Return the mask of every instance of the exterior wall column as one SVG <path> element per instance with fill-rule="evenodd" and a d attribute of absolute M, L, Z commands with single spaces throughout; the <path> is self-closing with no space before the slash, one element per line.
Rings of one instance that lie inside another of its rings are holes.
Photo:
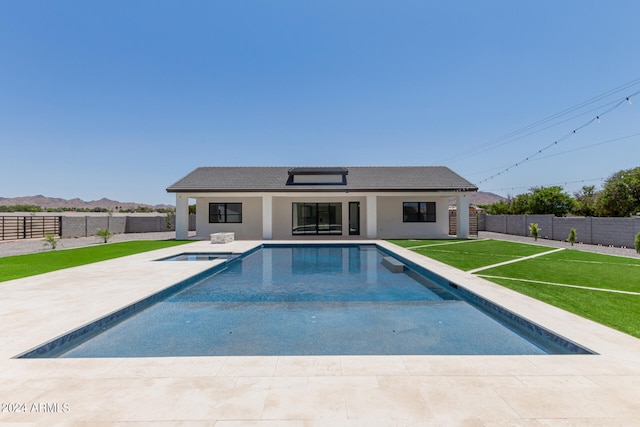
<path fill-rule="evenodd" d="M 367 195 L 366 200 L 366 210 L 367 238 L 372 239 L 377 238 L 377 195 Z"/>
<path fill-rule="evenodd" d="M 457 237 L 465 239 L 469 238 L 469 199 L 466 193 L 456 196 L 456 217 Z"/>
<path fill-rule="evenodd" d="M 175 222 L 176 236 L 176 240 L 185 240 L 188 238 L 189 218 L 189 209 L 188 202 L 189 198 L 185 195 L 177 193 L 176 196 L 176 213 Z"/>
<path fill-rule="evenodd" d="M 272 233 L 273 223 L 273 196 L 269 195 L 263 195 L 262 198 L 262 220 L 263 236 L 262 236 L 264 240 L 271 240 L 273 232 Z"/>

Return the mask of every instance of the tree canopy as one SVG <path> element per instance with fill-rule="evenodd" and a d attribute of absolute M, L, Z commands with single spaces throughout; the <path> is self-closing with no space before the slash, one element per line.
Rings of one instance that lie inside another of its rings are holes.
<path fill-rule="evenodd" d="M 563 188 L 559 186 L 552 186 L 550 187 L 536 187 L 531 190 L 528 207 L 529 213 L 536 214 L 552 214 L 556 216 L 565 216 L 572 211 L 575 201 L 569 194 L 563 192 Z"/>
<path fill-rule="evenodd" d="M 640 213 L 640 167 L 618 171 L 607 179 L 601 191 L 596 191 L 595 186 L 584 186 L 572 196 L 564 192 L 562 187 L 558 186 L 544 187 L 533 187 L 526 193 L 489 205 L 483 206 L 489 214 L 497 215 L 502 214 L 552 214 L 556 216 L 564 216 L 571 213 L 580 216 L 599 216 L 622 217 L 633 215 Z"/>
<path fill-rule="evenodd" d="M 552 214 L 556 216 L 564 216 L 571 212 L 575 202 L 573 198 L 568 194 L 564 193 L 562 187 L 558 186 L 550 187 L 535 187 L 530 190 L 529 193 L 521 194 L 507 201 L 502 201 L 492 205 L 484 206 L 488 213 L 493 214 Z"/>
<path fill-rule="evenodd" d="M 624 217 L 640 213 L 640 167 L 624 170 L 617 172 L 607 179 L 604 186 L 597 203 L 598 208 L 604 216 Z"/>
<path fill-rule="evenodd" d="M 583 186 L 581 190 L 574 193 L 575 204 L 573 214 L 581 216 L 597 216 L 597 210 L 596 203 L 598 194 L 595 190 L 595 186 Z"/>

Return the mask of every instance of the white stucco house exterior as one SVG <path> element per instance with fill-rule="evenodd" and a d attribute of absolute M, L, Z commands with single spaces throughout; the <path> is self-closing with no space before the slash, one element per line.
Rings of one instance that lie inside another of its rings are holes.
<path fill-rule="evenodd" d="M 176 195 L 176 239 L 185 239 L 188 235 L 188 207 L 191 200 L 196 202 L 196 236 L 204 239 L 217 232 L 234 232 L 236 239 L 246 240 L 337 239 L 444 238 L 448 238 L 448 198 L 456 197 L 458 238 L 467 238 L 469 227 L 469 193 L 477 191 L 477 187 L 448 168 L 439 166 L 393 167 L 199 167 L 169 187 L 167 191 Z"/>

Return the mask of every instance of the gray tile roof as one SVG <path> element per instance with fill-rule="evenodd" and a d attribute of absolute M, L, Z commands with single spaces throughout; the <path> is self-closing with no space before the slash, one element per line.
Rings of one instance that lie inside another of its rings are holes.
<path fill-rule="evenodd" d="M 346 184 L 291 184 L 290 169 L 307 171 L 314 168 L 272 167 L 199 167 L 166 189 L 169 192 L 263 192 L 338 191 L 477 191 L 477 187 L 448 168 L 441 166 L 402 166 L 396 167 L 379 166 L 375 167 L 347 167 Z"/>

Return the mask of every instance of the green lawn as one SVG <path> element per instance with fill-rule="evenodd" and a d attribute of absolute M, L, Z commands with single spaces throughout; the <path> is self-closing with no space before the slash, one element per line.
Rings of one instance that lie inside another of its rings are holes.
<path fill-rule="evenodd" d="M 640 259 L 635 259 L 571 250 L 565 250 L 543 256 L 481 271 L 477 274 L 525 279 L 606 289 L 640 292 Z"/>
<path fill-rule="evenodd" d="M 443 239 L 437 240 L 439 239 L 429 240 L 421 240 L 404 239 L 400 240 L 390 240 L 388 241 L 404 248 L 407 248 L 419 246 L 437 245 L 450 244 L 456 242 L 465 242 L 470 240 L 462 239 Z"/>
<path fill-rule="evenodd" d="M 0 282 L 49 272 L 130 255 L 184 244 L 192 241 L 177 241 L 173 240 L 155 241 L 148 241 L 133 241 L 98 245 L 73 249 L 55 250 L 24 255 L 13 256 L 0 258 Z"/>
<path fill-rule="evenodd" d="M 636 337 L 640 339 L 640 295 L 630 295 L 563 287 L 533 283 L 496 279 L 488 279 L 495 283 L 589 319 Z"/>
<path fill-rule="evenodd" d="M 612 256 L 570 249 L 477 272 L 481 276 L 495 276 L 513 279 L 520 279 L 595 288 L 635 292 L 640 293 L 640 259 Z M 629 334 L 640 338 L 640 295 L 624 294 L 551 285 L 547 284 L 487 277 L 490 281 Z M 463 270 L 467 270 L 496 264 L 505 261 L 552 250 L 553 248 L 504 241 L 489 240 L 413 249 L 416 252 Z M 419 246 L 414 242 L 404 241 L 402 247 Z"/>
<path fill-rule="evenodd" d="M 445 245 L 429 246 L 412 250 L 426 256 L 466 271 L 485 266 L 536 254 L 553 249 L 540 246 L 511 242 L 491 240 L 470 240 L 465 243 L 460 243 Z M 417 246 L 428 243 L 421 243 L 429 241 L 421 241 L 412 246 Z"/>

